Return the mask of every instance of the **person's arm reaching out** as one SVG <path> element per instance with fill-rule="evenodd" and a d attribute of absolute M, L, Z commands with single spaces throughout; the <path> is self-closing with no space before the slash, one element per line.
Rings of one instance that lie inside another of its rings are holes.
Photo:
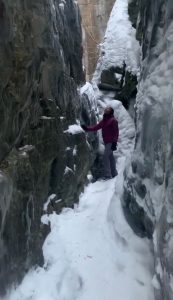
<path fill-rule="evenodd" d="M 95 131 L 96 131 L 102 128 L 103 126 L 103 120 L 101 121 L 97 124 L 93 126 L 82 126 L 83 129 L 87 131 L 92 131 L 90 132 Z"/>

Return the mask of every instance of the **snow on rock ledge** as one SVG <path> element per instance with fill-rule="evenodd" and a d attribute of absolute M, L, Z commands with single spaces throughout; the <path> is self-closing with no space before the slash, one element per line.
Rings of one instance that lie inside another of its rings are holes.
<path fill-rule="evenodd" d="M 65 133 L 76 134 L 80 134 L 78 133 L 84 132 L 80 125 L 74 124 L 73 125 L 69 125 L 68 129 L 65 131 L 63 132 Z"/>

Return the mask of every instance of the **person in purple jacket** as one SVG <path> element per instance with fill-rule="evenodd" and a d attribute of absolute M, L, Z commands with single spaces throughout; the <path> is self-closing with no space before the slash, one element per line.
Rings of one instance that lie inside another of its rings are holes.
<path fill-rule="evenodd" d="M 103 160 L 104 166 L 104 179 L 109 179 L 115 177 L 117 174 L 114 155 L 113 156 L 113 151 L 116 150 L 117 146 L 118 136 L 119 138 L 119 132 L 118 123 L 114 116 L 114 111 L 112 107 L 107 107 L 104 112 L 103 119 L 97 124 L 93 126 L 88 126 L 82 125 L 82 128 L 86 131 L 96 131 L 100 129 L 102 129 L 102 135 L 105 146 L 105 148 Z"/>

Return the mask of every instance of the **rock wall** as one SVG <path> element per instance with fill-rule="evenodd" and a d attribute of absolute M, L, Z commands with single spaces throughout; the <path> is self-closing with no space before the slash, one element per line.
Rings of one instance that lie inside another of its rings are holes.
<path fill-rule="evenodd" d="M 104 36 L 108 20 L 113 6 L 116 0 L 78 0 L 79 5 L 82 17 L 83 35 L 84 58 L 84 63 L 86 70 L 86 74 L 87 80 L 90 80 L 95 70 L 98 57 L 99 53 L 99 45 L 102 40 Z"/>
<path fill-rule="evenodd" d="M 76 87 L 84 82 L 84 76 L 82 68 L 82 48 L 81 21 L 78 7 L 75 1 L 70 0 L 65 2 L 60 0 L 55 1 L 45 0 L 0 0 L 0 134 L 0 283 L 0 292 L 4 293 L 7 286 L 11 283 L 17 282 L 32 265 L 42 263 L 41 247 L 48 229 L 41 224 L 41 216 L 43 212 L 43 206 L 49 195 L 48 211 L 56 210 L 58 212 L 65 206 L 73 206 L 83 188 L 92 159 L 90 154 L 91 148 L 86 141 L 85 134 L 78 129 L 75 135 L 68 131 L 69 125 L 76 123 L 82 112 L 90 118 L 90 106 L 81 105 L 81 100 Z"/>
<path fill-rule="evenodd" d="M 138 1 L 133 1 L 134 7 L 137 3 L 139 13 L 137 21 L 137 36 L 140 41 L 142 48 L 142 52 L 141 75 L 138 89 L 138 93 L 136 107 L 136 136 L 135 149 L 131 161 L 126 169 L 123 202 L 123 206 L 127 219 L 136 233 L 142 236 L 147 236 L 153 239 L 155 262 L 155 274 L 153 280 L 157 300 L 169 300 L 173 299 L 173 270 L 172 266 L 173 250 L 173 163 L 173 126 L 172 99 L 173 83 L 171 79 L 173 75 L 173 4 L 172 0 L 155 0 L 151 1 L 142 0 Z"/>

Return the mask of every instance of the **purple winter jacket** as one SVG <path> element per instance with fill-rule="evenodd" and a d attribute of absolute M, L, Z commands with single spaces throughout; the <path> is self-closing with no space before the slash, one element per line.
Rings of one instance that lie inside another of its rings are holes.
<path fill-rule="evenodd" d="M 87 126 L 86 131 L 96 131 L 100 129 L 102 129 L 102 134 L 103 140 L 105 144 L 109 143 L 116 142 L 118 141 L 119 133 L 118 123 L 114 116 L 110 116 L 112 117 L 107 117 L 102 119 L 99 123 L 93 126 Z"/>

